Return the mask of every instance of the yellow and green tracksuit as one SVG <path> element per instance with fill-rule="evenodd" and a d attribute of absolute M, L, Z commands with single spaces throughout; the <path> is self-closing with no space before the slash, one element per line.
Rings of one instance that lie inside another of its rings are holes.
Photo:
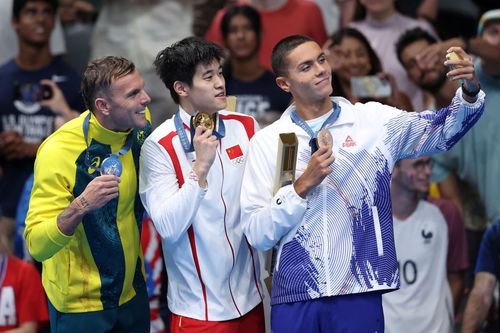
<path fill-rule="evenodd" d="M 72 236 L 63 235 L 57 225 L 57 217 L 78 196 L 83 192 L 89 182 L 100 174 L 88 165 L 99 166 L 102 160 L 122 147 L 129 132 L 114 132 L 102 127 L 93 115 L 90 119 L 88 141 L 88 149 L 84 137 L 83 122 L 88 113 L 87 110 L 79 117 L 67 123 L 45 140 L 40 146 L 35 163 L 34 173 L 34 182 L 26 224 L 25 236 L 30 253 L 35 259 L 43 262 L 42 281 L 47 294 L 54 307 L 61 312 L 68 313 L 96 311 L 116 307 L 125 303 L 134 297 L 138 288 L 143 288 L 144 280 L 143 256 L 140 247 L 140 236 L 141 222 L 144 210 L 137 192 L 138 180 L 139 154 L 142 143 L 151 130 L 151 122 L 142 130 L 133 129 L 134 138 L 131 149 L 125 154 L 120 156 L 123 166 L 118 198 L 112 200 L 101 208 L 85 215 L 82 222 Z M 86 150 L 88 150 L 88 158 L 86 163 Z M 148 121 L 150 116 L 147 111 Z"/>

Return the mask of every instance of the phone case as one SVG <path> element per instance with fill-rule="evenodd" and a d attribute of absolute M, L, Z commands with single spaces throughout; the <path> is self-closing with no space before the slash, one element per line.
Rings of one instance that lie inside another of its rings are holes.
<path fill-rule="evenodd" d="M 381 78 L 377 76 L 361 76 L 357 77 L 351 77 L 351 89 L 353 96 L 361 98 L 377 97 L 387 97 L 391 95 L 391 86 L 389 80 Z"/>

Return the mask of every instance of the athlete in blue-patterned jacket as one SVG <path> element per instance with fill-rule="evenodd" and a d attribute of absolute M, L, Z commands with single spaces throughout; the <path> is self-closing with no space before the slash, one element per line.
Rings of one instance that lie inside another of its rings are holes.
<path fill-rule="evenodd" d="M 330 67 L 320 47 L 307 36 L 290 36 L 275 45 L 272 62 L 277 84 L 284 90 L 293 94 L 294 102 L 275 123 L 257 133 L 251 141 L 243 183 L 241 197 L 243 228 L 249 242 L 258 249 L 267 250 L 276 246 L 277 258 L 273 279 L 271 324 L 274 333 L 287 332 L 383 332 L 384 328 L 381 294 L 399 287 L 399 275 L 394 244 L 390 192 L 390 183 L 392 168 L 397 160 L 450 149 L 479 118 L 483 110 L 484 96 L 474 75 L 474 68 L 469 56 L 461 48 L 450 48 L 465 60 L 446 61 L 444 65 L 461 65 L 447 74 L 453 80 L 462 79 L 464 85 L 459 89 L 448 107 L 435 112 L 410 113 L 377 103 L 353 104 L 343 98 L 331 98 Z M 278 145 L 278 134 L 294 131 L 298 138 L 298 154 L 295 183 L 281 188 L 273 195 Z M 322 128 L 333 136 L 333 144 L 328 145 L 328 140 L 311 140 Z"/>

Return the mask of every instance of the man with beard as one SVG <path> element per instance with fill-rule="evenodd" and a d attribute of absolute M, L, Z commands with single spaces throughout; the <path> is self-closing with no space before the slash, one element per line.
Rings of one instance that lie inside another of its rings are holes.
<path fill-rule="evenodd" d="M 484 202 L 488 221 L 495 221 L 500 219 L 500 207 L 497 203 L 498 193 L 497 186 L 498 182 L 491 178 L 499 174 L 500 166 L 500 148 L 497 147 L 495 138 L 498 132 L 495 125 L 500 121 L 497 111 L 488 112 L 488 109 L 496 107 L 500 101 L 498 92 L 500 87 L 498 62 L 489 58 L 479 57 L 476 61 L 476 72 L 487 95 L 485 112 L 488 116 L 482 118 L 470 133 L 449 153 L 441 155 L 437 158 L 441 167 L 447 171 L 436 168 L 433 172 L 433 180 L 443 180 L 450 175 L 450 170 L 455 170 L 459 178 L 477 186 L 481 198 Z M 441 67 L 438 59 L 433 60 L 423 57 L 425 50 L 437 41 L 420 29 L 413 29 L 405 33 L 399 40 L 396 47 L 399 59 L 407 71 L 408 77 L 418 85 L 432 94 L 435 100 L 435 108 L 439 109 L 447 105 L 451 99 L 455 89 L 454 85 L 446 80 L 445 72 Z M 478 37 L 493 47 L 500 45 L 500 39 L 497 31 L 500 31 L 500 10 L 486 12 L 481 19 L 478 29 Z M 472 163 L 468 163 L 464 156 L 473 156 Z M 454 199 L 456 203 L 460 204 L 459 199 Z"/>
<path fill-rule="evenodd" d="M 420 28 L 415 28 L 405 32 L 400 38 L 396 44 L 396 50 L 398 58 L 401 63 L 406 70 L 408 78 L 419 87 L 431 94 L 434 99 L 434 103 L 433 108 L 440 109 L 447 106 L 455 94 L 456 88 L 456 84 L 446 78 L 447 67 L 442 66 L 442 57 L 436 57 L 425 64 L 419 63 L 419 51 L 432 44 L 437 43 L 436 39 L 426 31 Z"/>
<path fill-rule="evenodd" d="M 500 120 L 500 115 L 494 109 L 500 102 L 500 86 L 498 62 L 483 57 L 476 60 L 475 71 L 487 95 L 485 105 L 485 115 L 478 122 L 451 151 L 435 156 L 432 179 L 440 183 L 440 190 L 442 196 L 455 202 L 461 207 L 465 204 L 470 206 L 470 200 L 465 200 L 461 198 L 464 194 L 469 198 L 475 198 L 484 203 L 486 221 L 472 221 L 467 216 L 469 209 L 465 208 L 465 222 L 467 230 L 469 257 L 471 261 L 471 267 L 474 267 L 480 240 L 488 221 L 495 221 L 500 219 L 500 207 L 497 203 L 499 194 L 498 186 L 500 171 L 500 147 L 496 144 L 500 138 L 500 133 L 496 128 Z M 428 91 L 434 96 L 436 110 L 448 104 L 453 95 L 455 87 L 446 80 L 445 72 L 441 69 L 438 59 L 434 62 L 423 56 L 422 50 L 428 49 L 428 45 L 434 45 L 435 40 L 419 29 L 415 29 L 406 32 L 397 43 L 396 48 L 399 59 L 407 71 L 409 78 L 422 88 Z M 478 28 L 478 36 L 491 46 L 500 45 L 500 40 L 497 36 L 500 29 L 500 12 L 490 11 L 483 15 Z M 473 188 L 477 188 L 479 195 L 475 195 L 471 192 L 459 194 L 454 178 L 454 171 L 460 180 L 464 181 Z"/>

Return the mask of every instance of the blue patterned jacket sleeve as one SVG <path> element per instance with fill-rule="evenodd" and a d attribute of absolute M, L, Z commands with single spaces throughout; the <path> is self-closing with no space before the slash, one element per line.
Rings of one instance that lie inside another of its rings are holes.
<path fill-rule="evenodd" d="M 387 131 L 386 144 L 389 148 L 394 161 L 405 158 L 415 158 L 424 155 L 428 155 L 439 152 L 448 150 L 475 124 L 482 114 L 484 109 L 484 100 L 485 94 L 481 90 L 475 103 L 469 103 L 463 99 L 461 88 L 459 88 L 456 93 L 449 106 L 441 109 L 436 112 L 432 111 L 415 112 L 403 113 L 389 120 L 387 124 Z"/>

